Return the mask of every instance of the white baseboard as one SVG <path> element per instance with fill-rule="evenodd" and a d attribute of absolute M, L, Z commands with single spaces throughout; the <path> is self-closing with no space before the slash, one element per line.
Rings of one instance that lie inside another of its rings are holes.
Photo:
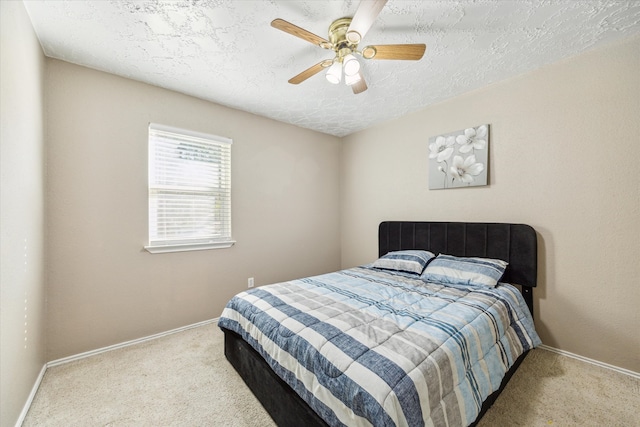
<path fill-rule="evenodd" d="M 51 361 L 46 364 L 46 368 L 57 366 L 68 363 L 88 357 L 110 351 L 123 348 L 153 340 L 169 335 L 212 323 L 217 322 L 219 318 L 215 318 L 167 331 L 145 337 L 140 338 L 101 348 Z"/>
<path fill-rule="evenodd" d="M 588 363 L 626 375 L 639 379 L 640 379 L 640 373 L 622 368 L 602 362 L 559 349 L 542 344 L 538 348 L 542 349 L 575 359 Z"/>
<path fill-rule="evenodd" d="M 47 368 L 47 364 L 45 363 L 40 371 L 38 376 L 34 384 L 26 402 L 20 414 L 15 426 L 17 427 L 21 427 L 25 419 L 28 412 L 37 392 L 42 381 Z"/>

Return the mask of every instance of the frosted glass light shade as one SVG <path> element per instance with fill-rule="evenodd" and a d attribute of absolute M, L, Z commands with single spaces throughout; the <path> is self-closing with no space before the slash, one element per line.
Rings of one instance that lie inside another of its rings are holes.
<path fill-rule="evenodd" d="M 329 82 L 333 84 L 337 84 L 340 83 L 342 76 L 342 64 L 337 61 L 333 63 L 333 64 L 328 70 L 326 74 L 326 78 Z"/>
<path fill-rule="evenodd" d="M 350 76 L 345 74 L 345 84 L 350 86 L 360 81 L 361 80 L 361 76 L 360 73 Z"/>
<path fill-rule="evenodd" d="M 344 72 L 346 76 L 353 76 L 359 73 L 360 68 L 360 64 L 354 55 L 349 54 L 344 57 L 343 62 L 343 66 Z"/>

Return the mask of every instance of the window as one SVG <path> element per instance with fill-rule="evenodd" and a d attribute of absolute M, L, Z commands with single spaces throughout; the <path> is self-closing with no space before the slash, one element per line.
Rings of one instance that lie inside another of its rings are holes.
<path fill-rule="evenodd" d="M 144 248 L 152 253 L 221 248 L 229 247 L 235 243 L 231 236 L 231 139 L 150 123 L 149 128 L 149 244 Z"/>

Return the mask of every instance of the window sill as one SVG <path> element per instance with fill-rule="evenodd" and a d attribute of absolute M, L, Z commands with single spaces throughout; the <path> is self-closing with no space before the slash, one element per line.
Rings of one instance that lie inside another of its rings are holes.
<path fill-rule="evenodd" d="M 225 241 L 227 242 L 205 243 L 182 244 L 168 245 L 144 246 L 145 250 L 152 254 L 163 253 L 179 252 L 190 251 L 228 248 L 234 245 L 236 241 Z"/>

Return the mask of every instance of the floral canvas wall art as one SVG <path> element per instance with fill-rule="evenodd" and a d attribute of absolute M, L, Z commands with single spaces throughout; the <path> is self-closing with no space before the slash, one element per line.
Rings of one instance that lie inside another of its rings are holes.
<path fill-rule="evenodd" d="M 429 189 L 440 189 L 487 185 L 488 170 L 489 124 L 485 124 L 458 131 L 440 135 L 429 138 Z"/>

